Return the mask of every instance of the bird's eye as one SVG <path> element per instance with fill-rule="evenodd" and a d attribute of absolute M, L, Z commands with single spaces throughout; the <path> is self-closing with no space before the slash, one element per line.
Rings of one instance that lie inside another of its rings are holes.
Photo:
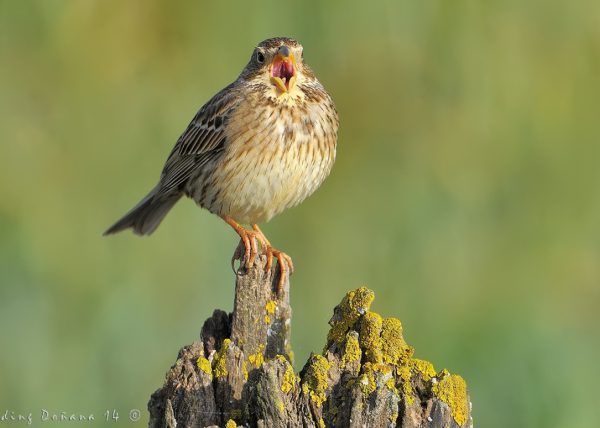
<path fill-rule="evenodd" d="M 260 64 L 264 63 L 265 59 L 264 54 L 260 51 L 259 50 L 256 54 L 256 59 L 259 64 Z"/>

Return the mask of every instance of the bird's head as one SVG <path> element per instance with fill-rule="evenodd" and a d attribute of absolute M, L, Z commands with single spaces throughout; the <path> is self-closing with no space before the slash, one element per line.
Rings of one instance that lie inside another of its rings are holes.
<path fill-rule="evenodd" d="M 255 48 L 249 62 L 243 71 L 240 77 L 252 83 L 262 86 L 275 96 L 289 95 L 293 94 L 298 83 L 315 79 L 313 72 L 303 61 L 303 46 L 295 40 L 290 38 L 279 37 L 265 40 Z"/>

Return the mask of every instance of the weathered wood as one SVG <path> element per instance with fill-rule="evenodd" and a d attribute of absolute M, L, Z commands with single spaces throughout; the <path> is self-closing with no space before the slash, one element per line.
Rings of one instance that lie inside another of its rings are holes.
<path fill-rule="evenodd" d="M 236 286 L 232 324 L 231 338 L 247 356 L 261 352 L 268 358 L 272 358 L 278 355 L 288 355 L 290 343 L 291 308 L 289 302 L 289 275 L 285 279 L 284 286 L 278 291 L 279 269 L 273 267 L 270 272 L 265 272 L 266 256 L 260 256 L 253 268 L 246 271 L 245 269 L 238 270 L 236 281 Z"/>
<path fill-rule="evenodd" d="M 384 318 L 369 310 L 374 297 L 373 291 L 363 288 L 349 292 L 334 310 L 326 345 L 322 354 L 311 356 L 298 376 L 290 363 L 290 334 L 291 308 L 289 304 L 289 277 L 281 291 L 277 289 L 279 269 L 274 266 L 270 272 L 264 272 L 265 258 L 263 254 L 252 269 L 237 271 L 234 310 L 230 315 L 217 309 L 202 327 L 201 340 L 181 349 L 176 362 L 167 374 L 164 386 L 152 394 L 148 407 L 150 414 L 149 427 L 207 427 L 211 426 L 288 427 L 401 427 L 409 428 L 472 427 L 470 404 L 464 380 L 459 376 L 449 374 L 447 370 L 436 372 L 428 361 L 413 359 L 413 349 L 403 340 L 401 322 L 394 318 Z"/>

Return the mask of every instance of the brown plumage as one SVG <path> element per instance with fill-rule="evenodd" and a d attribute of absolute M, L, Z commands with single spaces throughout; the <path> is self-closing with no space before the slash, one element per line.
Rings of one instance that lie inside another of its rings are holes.
<path fill-rule="evenodd" d="M 201 108 L 176 143 L 165 164 L 159 182 L 154 189 L 121 219 L 104 233 L 111 234 L 129 228 L 139 235 L 151 234 L 176 202 L 184 195 L 194 199 L 200 206 L 221 217 L 237 231 L 244 246 L 247 266 L 252 265 L 257 253 L 257 240 L 265 248 L 268 258 L 267 269 L 271 267 L 273 256 L 280 262 L 282 282 L 286 271 L 286 262 L 293 271 L 290 257 L 273 248 L 258 227 L 258 223 L 265 222 L 282 211 L 300 203 L 317 189 L 329 173 L 335 159 L 338 127 L 338 118 L 333 101 L 312 71 L 303 61 L 301 44 L 291 38 L 274 38 L 263 41 L 256 47 L 249 62 L 236 80 L 218 93 Z M 252 224 L 252 230 L 244 229 L 240 223 Z"/>

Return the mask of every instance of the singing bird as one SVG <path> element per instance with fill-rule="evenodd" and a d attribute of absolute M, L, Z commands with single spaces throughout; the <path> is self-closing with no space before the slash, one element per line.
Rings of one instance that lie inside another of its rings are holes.
<path fill-rule="evenodd" d="M 267 255 L 266 269 L 270 270 L 275 257 L 280 265 L 280 287 L 287 271 L 293 272 L 292 260 L 287 254 L 272 247 L 258 225 L 269 220 L 286 209 L 297 205 L 314 192 L 329 174 L 335 159 L 339 119 L 332 99 L 303 58 L 303 46 L 294 39 L 279 37 L 263 41 L 255 48 L 249 61 L 237 79 L 214 96 L 200 109 L 176 143 L 166 161 L 158 184 L 133 208 L 105 232 L 105 236 L 130 228 L 138 235 L 151 235 L 174 204 L 184 195 L 190 197 L 201 207 L 219 216 L 233 228 L 241 239 L 239 248 L 243 249 L 247 268 L 252 266 L 258 253 L 258 241 Z M 249 224 L 251 228 L 245 228 L 240 224 Z"/>

